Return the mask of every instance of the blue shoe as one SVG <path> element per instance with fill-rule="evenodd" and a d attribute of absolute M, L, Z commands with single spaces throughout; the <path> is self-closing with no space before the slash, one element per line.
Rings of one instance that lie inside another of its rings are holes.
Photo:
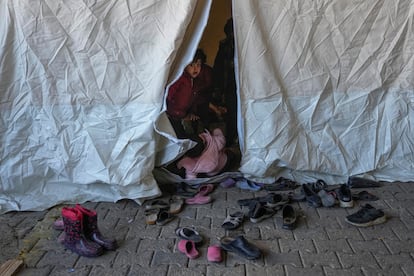
<path fill-rule="evenodd" d="M 238 188 L 253 191 L 259 191 L 262 187 L 261 185 L 256 183 L 252 181 L 250 181 L 246 179 L 244 179 L 236 181 L 236 185 Z"/>
<path fill-rule="evenodd" d="M 221 246 L 224 250 L 235 253 L 247 259 L 252 260 L 260 258 L 262 254 L 259 248 L 249 242 L 242 236 L 239 236 L 235 238 L 229 237 L 223 237 L 220 241 Z"/>

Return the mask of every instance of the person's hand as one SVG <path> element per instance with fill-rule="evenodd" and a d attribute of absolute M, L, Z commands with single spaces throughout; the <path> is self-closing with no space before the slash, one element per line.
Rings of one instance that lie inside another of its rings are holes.
<path fill-rule="evenodd" d="M 209 106 L 212 111 L 218 116 L 221 116 L 227 112 L 227 109 L 226 108 L 222 106 L 218 106 L 213 104 L 210 104 Z"/>
<path fill-rule="evenodd" d="M 218 106 L 218 108 L 217 106 L 218 110 L 220 113 L 222 115 L 226 113 L 227 113 L 227 108 L 222 106 Z"/>

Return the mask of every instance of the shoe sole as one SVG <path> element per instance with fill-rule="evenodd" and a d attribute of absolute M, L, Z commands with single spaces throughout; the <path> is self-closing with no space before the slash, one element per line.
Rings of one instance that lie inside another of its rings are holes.
<path fill-rule="evenodd" d="M 386 222 L 386 216 L 382 216 L 374 220 L 364 223 L 357 223 L 350 221 L 346 218 L 345 217 L 345 221 L 352 225 L 360 227 L 367 227 L 379 224 Z"/>
<path fill-rule="evenodd" d="M 339 200 L 340 206 L 340 207 L 345 208 L 352 208 L 354 204 L 353 200 L 349 201 L 345 201 Z"/>

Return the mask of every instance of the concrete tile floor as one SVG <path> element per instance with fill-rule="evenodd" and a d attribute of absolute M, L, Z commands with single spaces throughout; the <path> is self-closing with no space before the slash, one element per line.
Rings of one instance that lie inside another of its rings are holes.
<path fill-rule="evenodd" d="M 366 201 L 356 201 L 354 208 L 311 208 L 305 202 L 293 203 L 299 215 L 298 225 L 293 231 L 282 229 L 280 211 L 273 217 L 256 224 L 246 220 L 238 230 L 226 231 L 220 226 L 227 214 L 240 210 L 237 199 L 257 197 L 268 193 L 263 190 L 255 192 L 235 188 L 223 188 L 218 185 L 211 195 L 215 201 L 204 205 L 186 205 L 174 220 L 163 226 L 145 224 L 144 208 L 129 200 L 123 200 L 116 203 L 101 202 L 97 203 L 89 202 L 82 205 L 98 212 L 99 228 L 104 235 L 115 237 L 121 246 L 115 251 L 109 251 L 97 258 L 89 258 L 81 257 L 67 250 L 56 241 L 60 232 L 52 228 L 53 221 L 60 216 L 61 205 L 42 212 L 12 212 L 0 216 L 0 226 L 2 234 L 1 244 L 0 263 L 15 257 L 24 260 L 25 266 L 17 275 L 212 275 L 396 275 L 414 275 L 414 183 L 397 183 L 382 183 L 382 187 L 367 189 L 353 189 L 354 192 L 366 190 L 378 196 L 380 200 L 368 203 L 385 211 L 388 219 L 386 223 L 365 228 L 359 228 L 345 223 L 345 217 L 349 214 L 356 212 Z M 210 244 L 219 244 L 219 239 L 226 235 L 231 236 L 242 235 L 261 249 L 265 255 L 257 261 L 250 261 L 231 253 L 225 253 L 223 263 L 211 263 L 207 261 L 207 249 Z M 179 226 L 194 226 L 205 238 L 203 245 L 198 248 L 201 254 L 199 258 L 191 260 L 177 250 L 178 239 L 173 231 Z M 171 187 L 161 187 L 165 195 L 162 199 L 168 200 Z"/>

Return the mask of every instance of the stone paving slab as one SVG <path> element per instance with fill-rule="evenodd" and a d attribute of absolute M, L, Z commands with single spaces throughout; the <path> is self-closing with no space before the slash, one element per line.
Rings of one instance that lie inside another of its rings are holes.
<path fill-rule="evenodd" d="M 0 229 L 5 236 L 0 243 L 3 249 L 0 254 L 1 263 L 13 257 L 23 259 L 25 266 L 18 275 L 185 275 L 328 275 L 411 275 L 414 268 L 414 183 L 382 183 L 382 187 L 365 189 L 378 196 L 381 200 L 369 203 L 375 207 L 383 209 L 389 218 L 386 223 L 366 228 L 359 228 L 345 223 L 345 216 L 357 211 L 362 205 L 369 202 L 357 201 L 353 208 L 341 208 L 337 206 L 329 208 L 311 208 L 304 202 L 292 204 L 298 212 L 298 227 L 292 231 L 281 228 L 281 211 L 271 218 L 255 224 L 246 219 L 239 229 L 227 231 L 221 227 L 224 218 L 229 214 L 242 210 L 237 204 L 238 199 L 250 198 L 266 195 L 266 191 L 253 192 L 236 188 L 223 188 L 218 185 L 211 195 L 214 201 L 204 205 L 186 205 L 174 220 L 164 226 L 147 225 L 145 221 L 144 208 L 131 200 L 122 200 L 116 203 L 101 202 L 97 203 L 89 202 L 83 205 L 87 208 L 97 210 L 100 231 L 105 235 L 116 238 L 120 247 L 114 251 L 108 251 L 96 258 L 81 257 L 66 249 L 56 241 L 61 232 L 53 229 L 52 224 L 60 215 L 62 206 L 58 206 L 42 212 L 14 212 L 0 216 Z M 254 261 L 248 260 L 229 252 L 223 254 L 225 260 L 221 263 L 209 263 L 206 258 L 208 245 L 219 244 L 220 238 L 226 235 L 233 236 L 242 235 L 261 249 L 264 257 Z M 199 258 L 191 260 L 177 250 L 177 244 L 179 240 L 175 234 L 175 229 L 182 226 L 195 227 L 205 239 L 204 244 L 198 247 L 200 254 Z M 168 200 L 169 196 L 166 192 L 162 199 Z M 356 193 L 363 189 L 353 189 Z"/>

